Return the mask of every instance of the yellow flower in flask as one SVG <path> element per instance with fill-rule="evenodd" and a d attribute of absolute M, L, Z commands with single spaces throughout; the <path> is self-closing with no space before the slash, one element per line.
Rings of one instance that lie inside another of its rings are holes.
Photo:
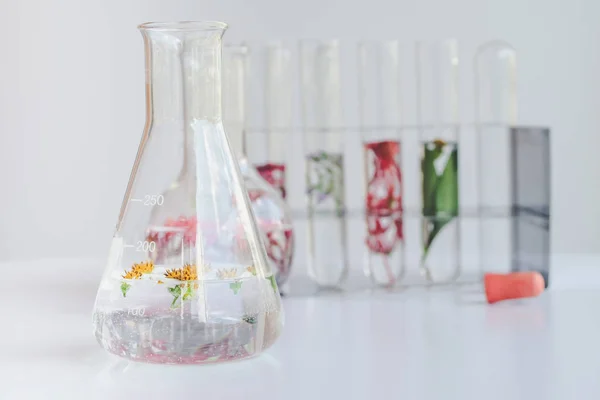
<path fill-rule="evenodd" d="M 132 268 L 132 270 L 140 272 L 142 274 L 149 273 L 153 272 L 154 268 L 154 263 L 151 261 L 146 261 L 141 263 L 135 264 Z"/>
<path fill-rule="evenodd" d="M 128 280 L 141 279 L 144 274 L 148 274 L 152 272 L 154 268 L 154 265 L 152 261 L 145 261 L 147 262 L 138 263 L 134 264 L 129 271 L 125 271 L 125 274 L 122 275 L 122 278 Z M 125 298 L 132 285 L 124 281 L 121 284 L 120 289 L 123 296 Z"/>
<path fill-rule="evenodd" d="M 190 281 L 198 279 L 197 269 L 196 265 L 186 264 L 183 268 L 167 270 L 164 275 L 166 278 L 179 280 L 182 281 Z"/>

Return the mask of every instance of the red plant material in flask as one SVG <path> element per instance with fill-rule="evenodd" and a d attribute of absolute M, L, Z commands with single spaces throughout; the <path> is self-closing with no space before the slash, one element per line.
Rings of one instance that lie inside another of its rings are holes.
<path fill-rule="evenodd" d="M 149 345 L 142 346 L 138 346 L 136 356 L 135 354 L 136 361 L 142 361 L 151 363 L 172 364 L 189 364 L 208 363 L 244 359 L 250 357 L 254 351 L 252 348 L 252 343 L 248 340 L 253 336 L 253 332 L 256 329 L 254 325 L 244 322 L 242 322 L 229 328 L 212 328 L 217 330 L 217 335 L 222 335 L 223 337 L 212 342 L 214 343 L 202 344 L 195 349 L 183 348 L 180 354 L 174 356 L 169 350 L 168 345 L 169 341 L 159 334 L 150 340 Z M 156 315 L 161 316 L 161 310 L 146 310 L 149 316 Z M 123 354 L 127 354 L 131 352 L 123 346 L 118 353 Z"/>
<path fill-rule="evenodd" d="M 146 241 L 155 243 L 154 251 L 151 251 L 150 257 L 154 262 L 161 263 L 171 256 L 180 257 L 182 248 L 192 248 L 196 246 L 197 228 L 197 216 L 188 217 L 180 217 L 176 220 L 168 219 L 158 230 L 156 227 L 149 229 L 146 237 Z M 218 239 L 217 227 L 211 223 L 201 223 L 202 234 L 206 246 L 210 246 L 216 243 Z M 238 251 L 243 251 L 247 250 L 247 244 L 245 233 L 242 227 L 238 227 L 234 237 Z M 252 201 L 259 197 L 260 195 L 250 191 L 249 194 Z"/>
<path fill-rule="evenodd" d="M 188 247 L 195 247 L 197 227 L 197 220 L 196 216 L 188 218 L 182 216 L 176 219 L 168 219 L 160 229 L 154 228 L 150 228 L 146 236 L 146 241 L 155 243 L 155 251 L 152 257 L 155 262 L 161 262 L 168 257 L 174 252 L 180 250 L 181 246 Z"/>
<path fill-rule="evenodd" d="M 285 180 L 285 165 L 276 163 L 266 163 L 268 164 L 259 165 L 255 167 L 263 179 L 267 181 L 269 184 L 280 192 L 283 199 L 287 198 L 286 197 Z"/>
<path fill-rule="evenodd" d="M 153 250 L 149 257 L 156 263 L 161 263 L 170 257 L 180 255 L 182 248 L 192 248 L 196 245 L 197 229 L 198 224 L 195 215 L 188 218 L 182 216 L 176 219 L 169 219 L 160 227 L 153 227 L 149 229 L 146 238 L 146 242 L 154 242 Z M 288 277 L 293 256 L 293 233 L 292 226 L 283 221 L 266 219 L 257 214 L 258 226 L 263 234 L 264 242 L 268 256 L 275 268 L 274 272 L 278 283 L 283 283 Z M 205 242 L 209 246 L 215 243 L 218 235 L 215 227 L 205 223 L 200 223 Z M 240 252 L 248 250 L 243 229 L 239 227 L 235 235 L 235 245 Z M 265 191 L 252 189 L 248 191 L 249 198 L 253 206 L 264 197 Z"/>
<path fill-rule="evenodd" d="M 232 346 L 230 339 L 224 339 L 223 341 L 212 344 L 202 346 L 193 354 L 184 356 L 176 357 L 159 354 L 146 350 L 145 353 L 138 356 L 139 360 L 150 363 L 191 365 L 192 364 L 216 362 L 228 361 L 247 358 L 251 356 L 244 347 L 240 345 L 236 347 Z M 152 348 L 160 349 L 161 343 L 157 341 L 152 343 Z"/>
<path fill-rule="evenodd" d="M 366 244 L 371 252 L 388 255 L 394 250 L 396 243 L 403 240 L 402 207 L 402 185 L 401 172 L 397 160 L 400 150 L 400 143 L 396 141 L 379 141 L 365 144 L 365 150 L 373 155 L 373 166 L 367 166 L 369 171 L 373 171 L 367 186 L 366 206 L 368 233 L 366 240 Z"/>

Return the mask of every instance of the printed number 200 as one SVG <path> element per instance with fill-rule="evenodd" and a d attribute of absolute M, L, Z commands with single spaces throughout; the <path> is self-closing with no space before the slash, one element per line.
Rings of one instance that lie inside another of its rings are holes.
<path fill-rule="evenodd" d="M 136 251 L 147 252 L 154 252 L 156 249 L 156 243 L 152 241 L 153 242 L 143 241 L 137 241 Z"/>

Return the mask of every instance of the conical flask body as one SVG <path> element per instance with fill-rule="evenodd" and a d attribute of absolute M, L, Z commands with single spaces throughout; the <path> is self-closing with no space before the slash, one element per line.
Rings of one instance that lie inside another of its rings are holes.
<path fill-rule="evenodd" d="M 243 178 L 262 237 L 270 264 L 278 286 L 282 286 L 288 279 L 291 271 L 295 245 L 293 225 L 289 208 L 281 196 L 280 192 L 268 183 L 248 161 L 245 157 L 239 161 Z"/>
<path fill-rule="evenodd" d="M 249 161 L 247 154 L 246 109 L 247 86 L 246 82 L 248 49 L 246 45 L 228 45 L 224 47 L 223 60 L 223 119 L 232 149 L 239 159 L 240 170 L 248 193 L 272 270 L 278 285 L 283 285 L 289 276 L 294 252 L 294 239 L 291 212 L 282 197 L 279 191 L 267 182 Z"/>
<path fill-rule="evenodd" d="M 140 28 L 145 42 L 147 115 L 146 125 L 124 197 L 104 274 L 96 298 L 93 321 L 97 341 L 109 352 L 134 361 L 171 364 L 192 364 L 215 363 L 252 357 L 268 348 L 279 336 L 283 323 L 279 293 L 240 169 L 223 128 L 221 113 L 221 40 L 226 24 L 212 22 L 145 23 Z"/>

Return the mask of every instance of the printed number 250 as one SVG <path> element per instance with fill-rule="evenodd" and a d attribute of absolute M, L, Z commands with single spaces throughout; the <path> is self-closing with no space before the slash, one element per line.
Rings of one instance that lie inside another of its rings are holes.
<path fill-rule="evenodd" d="M 144 205 L 149 206 L 159 205 L 159 206 L 164 204 L 164 196 L 162 195 L 145 195 L 144 200 Z"/>

